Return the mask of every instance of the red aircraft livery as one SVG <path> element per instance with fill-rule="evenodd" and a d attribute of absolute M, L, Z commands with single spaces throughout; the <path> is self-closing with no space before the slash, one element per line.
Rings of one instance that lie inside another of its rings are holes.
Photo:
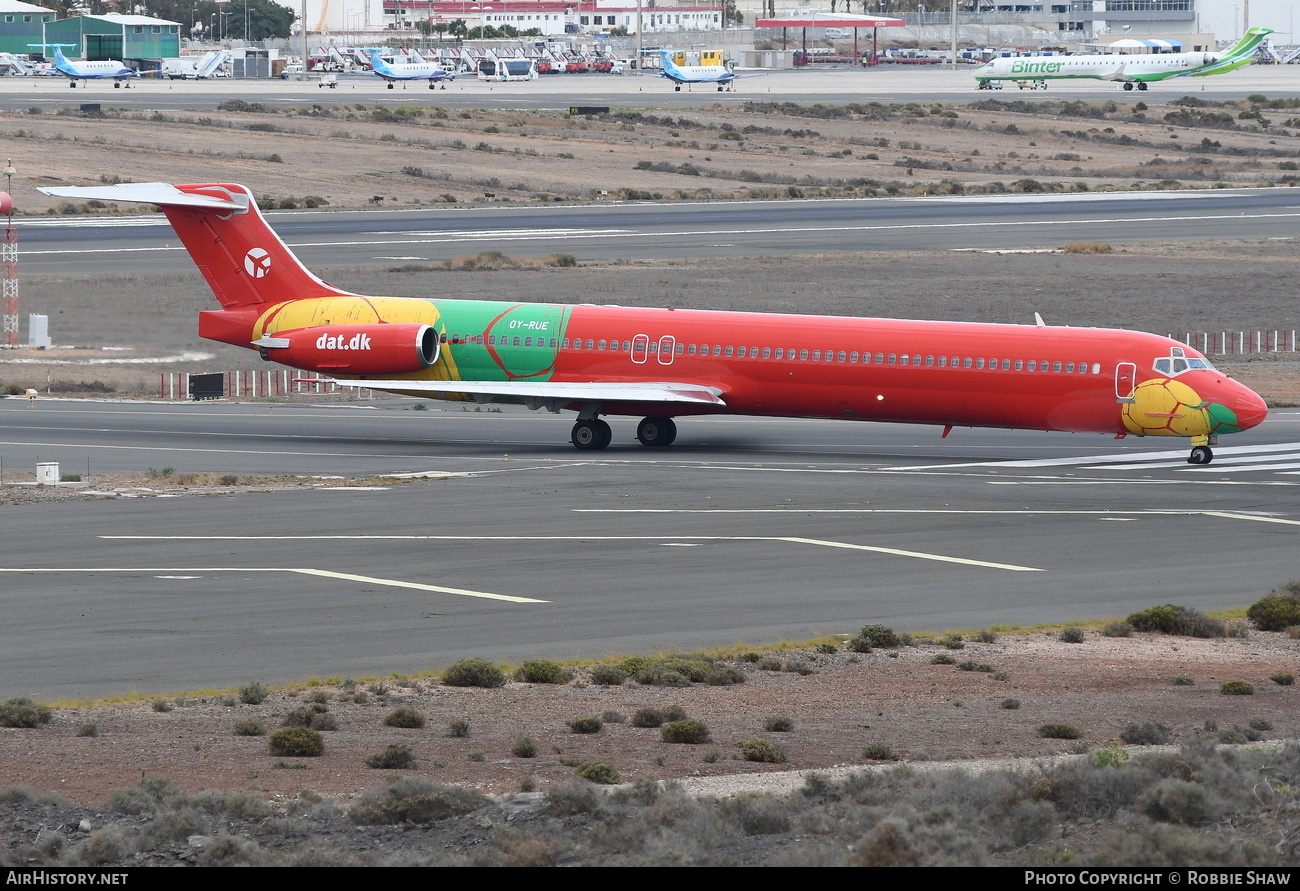
<path fill-rule="evenodd" d="M 570 441 L 579 449 L 604 449 L 611 441 L 611 428 L 600 416 L 641 416 L 635 435 L 644 446 L 670 446 L 676 435 L 675 416 L 731 414 L 930 424 L 949 430 L 957 426 L 1185 437 L 1191 441 L 1190 464 L 1209 464 L 1217 436 L 1252 428 L 1268 413 L 1260 396 L 1220 372 L 1198 351 L 1165 337 L 1123 330 L 994 324 L 364 296 L 341 291 L 310 273 L 265 222 L 248 188 L 232 184 L 150 184 L 41 189 L 52 196 L 154 204 L 162 208 L 222 307 L 200 313 L 199 332 L 203 337 L 260 351 L 264 359 L 341 378 L 349 385 L 437 399 L 513 404 L 578 412 Z"/>

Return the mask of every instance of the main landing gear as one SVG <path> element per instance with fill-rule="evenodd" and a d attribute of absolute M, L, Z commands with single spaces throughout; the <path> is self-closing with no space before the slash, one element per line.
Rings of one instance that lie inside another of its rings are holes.
<path fill-rule="evenodd" d="M 612 431 L 609 424 L 597 418 L 588 420 L 578 420 L 574 425 L 571 435 L 571 443 L 580 450 L 598 450 L 606 448 L 610 444 L 612 437 Z"/>
<path fill-rule="evenodd" d="M 571 435 L 571 443 L 580 450 L 598 450 L 606 448 L 612 440 L 612 430 L 606 422 L 598 418 L 580 419 L 575 422 Z M 670 446 L 674 441 L 677 433 L 675 422 L 667 416 L 651 416 L 642 419 L 637 426 L 636 436 L 643 446 L 658 448 Z"/>
<path fill-rule="evenodd" d="M 1132 91 L 1134 88 L 1134 83 L 1130 81 L 1125 81 L 1122 88 L 1126 91 Z M 1147 82 L 1137 82 L 1136 88 L 1140 91 L 1145 91 L 1149 88 Z"/>

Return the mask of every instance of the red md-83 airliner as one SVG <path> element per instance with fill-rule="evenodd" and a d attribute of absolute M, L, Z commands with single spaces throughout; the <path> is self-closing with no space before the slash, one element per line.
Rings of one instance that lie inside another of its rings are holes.
<path fill-rule="evenodd" d="M 644 446 L 668 446 L 676 436 L 675 416 L 729 414 L 931 424 L 949 430 L 958 426 L 1188 437 L 1191 441 L 1190 464 L 1208 464 L 1218 435 L 1249 429 L 1264 420 L 1268 409 L 1257 394 L 1221 373 L 1198 351 L 1165 337 L 1124 330 L 596 306 L 362 296 L 339 290 L 312 275 L 268 226 L 247 187 L 231 184 L 149 184 L 41 189 L 51 196 L 154 204 L 162 208 L 222 307 L 199 315 L 200 336 L 260 351 L 265 360 L 348 379 L 350 385 L 423 397 L 577 411 L 571 441 L 578 449 L 602 449 L 611 442 L 611 429 L 601 415 L 642 416 L 635 433 Z"/>

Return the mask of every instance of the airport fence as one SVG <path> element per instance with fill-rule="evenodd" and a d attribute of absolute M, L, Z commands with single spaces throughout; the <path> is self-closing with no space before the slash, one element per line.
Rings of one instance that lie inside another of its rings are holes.
<path fill-rule="evenodd" d="M 1297 331 L 1293 330 L 1218 332 L 1196 332 L 1168 335 L 1173 339 L 1178 340 L 1198 350 L 1206 356 L 1244 355 L 1289 352 L 1297 352 Z"/>
<path fill-rule="evenodd" d="M 317 373 L 284 369 L 269 369 L 254 371 L 238 370 L 199 375 L 181 372 L 167 372 L 160 375 L 160 398 L 167 400 L 185 400 L 207 398 L 266 398 L 297 395 L 311 395 L 340 392 L 341 388 L 336 382 Z M 212 387 L 211 378 L 221 375 L 220 387 Z M 359 395 L 365 391 L 354 391 Z"/>

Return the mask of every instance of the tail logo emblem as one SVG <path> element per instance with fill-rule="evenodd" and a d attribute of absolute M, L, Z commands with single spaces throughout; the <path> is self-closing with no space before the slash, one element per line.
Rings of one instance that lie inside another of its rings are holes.
<path fill-rule="evenodd" d="M 246 253 L 244 260 L 244 266 L 247 273 L 254 278 L 261 278 L 268 274 L 272 263 L 272 259 L 266 250 L 259 248 L 253 248 Z"/>

